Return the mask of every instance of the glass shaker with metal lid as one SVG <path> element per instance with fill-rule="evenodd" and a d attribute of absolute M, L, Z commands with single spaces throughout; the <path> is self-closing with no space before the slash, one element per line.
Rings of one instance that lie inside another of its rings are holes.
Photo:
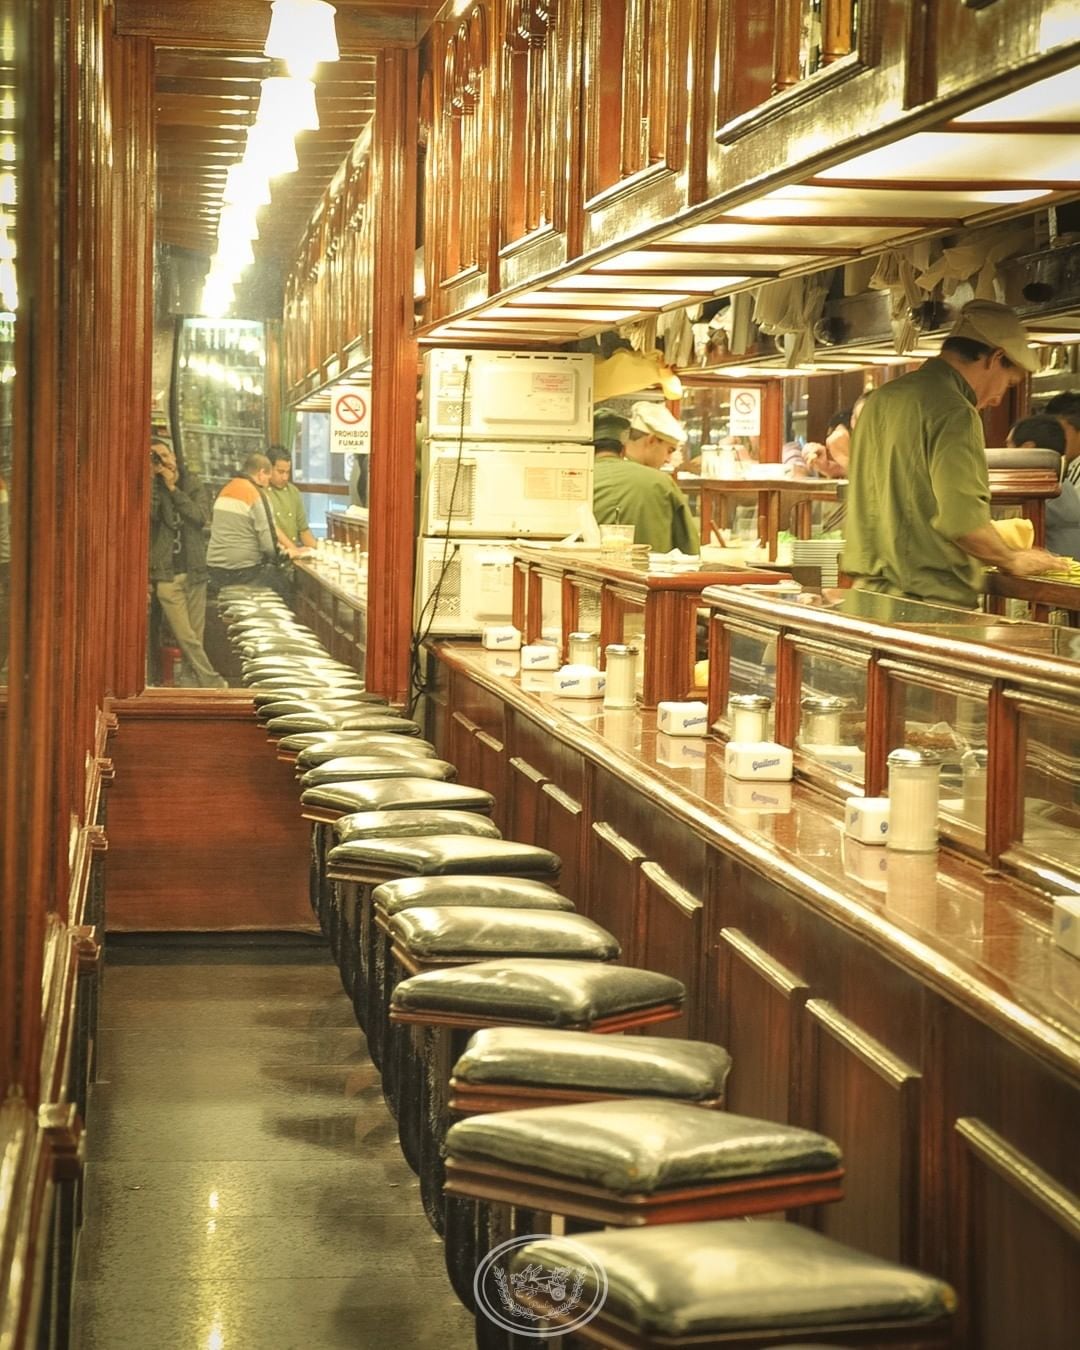
<path fill-rule="evenodd" d="M 638 648 L 630 644 L 610 644 L 605 647 L 606 669 L 606 684 L 604 698 L 604 708 L 625 708 L 636 706 L 636 685 Z"/>
<path fill-rule="evenodd" d="M 567 663 L 571 665 L 583 665 L 593 667 L 599 667 L 599 640 L 597 635 L 590 632 L 579 631 L 569 633 L 567 641 Z"/>
<path fill-rule="evenodd" d="M 804 695 L 801 700 L 801 719 L 799 737 L 800 744 L 807 746 L 835 746 L 841 743 L 840 715 L 847 705 L 846 701 L 839 697 L 823 695 Z"/>
<path fill-rule="evenodd" d="M 765 695 L 751 694 L 731 694 L 728 701 L 728 714 L 731 731 L 731 740 L 740 743 L 757 743 L 768 740 L 768 718 L 772 705 L 772 699 Z"/>
<path fill-rule="evenodd" d="M 889 849 L 911 852 L 924 852 L 936 850 L 938 842 L 938 815 L 941 756 L 935 751 L 907 748 L 892 750 L 888 757 L 889 829 L 886 844 Z"/>

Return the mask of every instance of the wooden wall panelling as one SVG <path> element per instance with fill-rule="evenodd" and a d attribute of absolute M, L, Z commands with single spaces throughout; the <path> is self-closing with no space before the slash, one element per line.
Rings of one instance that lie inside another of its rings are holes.
<path fill-rule="evenodd" d="M 719 942 L 707 951 L 710 958 L 706 976 L 706 994 L 710 1001 L 707 1022 L 702 1035 L 723 1045 L 734 1058 L 727 1096 L 727 1108 L 739 1114 L 793 1124 L 801 1123 L 800 1089 L 804 1022 L 803 1009 L 810 992 L 806 981 L 773 958 L 737 928 L 724 927 L 719 930 Z"/>
<path fill-rule="evenodd" d="M 945 95 L 983 84 L 996 74 L 1003 74 L 1067 41 L 1075 42 L 1079 36 L 1075 8 L 1059 0 L 1029 0 L 1023 5 L 1012 5 L 1003 0 L 985 0 L 981 5 L 967 1 L 963 4 L 930 7 L 929 48 L 939 54 L 931 94 Z"/>
<path fill-rule="evenodd" d="M 247 697 L 206 695 L 197 701 L 155 692 L 115 705 L 121 723 L 113 748 L 116 776 L 110 799 L 109 928 L 122 931 L 306 930 L 313 925 L 307 894 L 308 829 L 299 814 L 291 766 L 275 763 L 263 729 L 253 720 Z"/>
<path fill-rule="evenodd" d="M 499 287 L 508 288 L 517 281 L 556 268 L 580 250 L 580 185 L 576 180 L 580 165 L 581 124 L 576 112 L 581 70 L 582 17 L 580 0 L 503 0 L 503 33 L 496 115 L 499 132 L 497 143 L 502 161 L 499 225 Z"/>
<path fill-rule="evenodd" d="M 820 1208 L 816 1223 L 827 1235 L 883 1257 L 910 1263 L 917 1261 L 920 1151 L 920 1072 L 893 1053 L 825 999 L 812 998 L 805 1004 L 806 1022 L 804 1073 L 805 1122 L 842 1145 L 846 1167 L 845 1191 L 851 1203 Z"/>
<path fill-rule="evenodd" d="M 376 108 L 372 157 L 373 219 L 372 426 L 371 447 L 369 573 L 379 581 L 369 590 L 367 687 L 399 703 L 408 697 L 412 631 L 413 585 L 416 391 L 417 387 L 417 349 L 412 334 L 414 238 L 406 223 L 414 220 L 416 183 L 417 56 L 415 52 L 382 52 L 376 68 Z"/>
<path fill-rule="evenodd" d="M 1009 1350 L 1022 1345 L 1038 1345 L 1041 1350 L 1066 1350 L 1074 1344 L 1080 1311 L 1080 1287 L 1074 1277 L 1080 1244 L 1080 1199 L 1039 1167 L 983 1121 L 973 1116 L 954 1121 L 954 1151 L 957 1157 L 959 1216 L 962 1227 L 959 1239 L 962 1343 L 984 1350 Z"/>
<path fill-rule="evenodd" d="M 642 894 L 640 866 L 647 855 L 605 819 L 594 819 L 590 824 L 590 838 L 587 844 L 587 916 L 615 935 L 622 949 L 621 962 L 627 965 L 638 965 L 641 953 L 641 918 Z"/>
<path fill-rule="evenodd" d="M 615 242 L 643 220 L 674 216 L 687 204 L 689 183 L 690 108 L 700 93 L 691 84 L 699 63 L 691 58 L 691 36 L 698 43 L 705 14 L 697 0 L 584 0 L 584 219 L 583 246 L 585 251 Z"/>
<path fill-rule="evenodd" d="M 499 161 L 494 148 L 494 80 L 499 27 L 493 5 L 479 0 L 449 24 L 436 25 L 432 32 L 433 82 L 433 126 L 428 161 L 433 171 L 426 197 L 425 240 L 429 318 L 437 318 L 467 307 L 497 289 L 496 254 Z"/>
<path fill-rule="evenodd" d="M 537 842 L 559 855 L 562 863 L 559 890 L 577 904 L 582 896 L 583 855 L 586 842 L 585 832 L 587 817 L 583 803 L 555 783 L 545 782 L 540 785 L 540 819 Z"/>
<path fill-rule="evenodd" d="M 658 1024 L 654 1034 L 699 1037 L 703 1032 L 705 1021 L 702 993 L 704 956 L 702 899 L 677 883 L 660 863 L 647 859 L 640 866 L 641 890 L 641 933 L 639 951 L 639 964 L 681 980 L 686 988 L 685 1016 L 665 1024 Z"/>
<path fill-rule="evenodd" d="M 507 761 L 507 814 L 510 838 L 526 843 L 544 845 L 540 821 L 541 790 L 546 781 L 542 772 L 522 756 L 511 754 Z"/>

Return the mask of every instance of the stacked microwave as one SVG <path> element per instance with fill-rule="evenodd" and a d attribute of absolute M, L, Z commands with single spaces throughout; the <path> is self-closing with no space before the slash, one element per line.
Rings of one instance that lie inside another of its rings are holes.
<path fill-rule="evenodd" d="M 579 528 L 584 514 L 591 511 L 593 482 L 592 397 L 593 356 L 574 353 L 435 349 L 425 352 L 422 391 L 422 453 L 420 491 L 420 537 L 417 550 L 416 623 L 420 632 L 447 635 L 477 635 L 485 624 L 510 622 L 513 569 L 510 543 L 517 538 L 559 539 Z"/>

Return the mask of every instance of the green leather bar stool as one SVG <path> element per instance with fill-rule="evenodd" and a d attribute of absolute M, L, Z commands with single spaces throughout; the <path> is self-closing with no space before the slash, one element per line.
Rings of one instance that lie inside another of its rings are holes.
<path fill-rule="evenodd" d="M 348 690 L 339 692 L 333 689 L 327 689 L 324 696 L 286 696 L 256 705 L 256 719 L 264 724 L 283 715 L 298 713 L 359 713 L 379 709 L 385 706 L 366 699 L 362 695 Z"/>
<path fill-rule="evenodd" d="M 324 883 L 329 908 L 334 917 L 331 922 L 337 934 L 335 956 L 345 989 L 353 1003 L 358 1023 L 362 1029 L 367 1029 L 366 962 L 365 955 L 371 912 L 370 889 L 376 881 L 346 861 L 338 868 L 328 859 Z M 329 828 L 333 839 L 340 838 L 339 832 L 344 826 L 349 841 L 358 844 L 374 838 L 456 834 L 479 839 L 501 839 L 501 833 L 490 818 L 473 812 L 444 809 L 392 811 L 369 811 L 344 817 Z M 378 1068 L 378 1060 L 374 1051 L 371 1056 Z M 332 848 L 329 856 L 331 861 L 336 850 Z"/>
<path fill-rule="evenodd" d="M 296 732 L 339 731 L 387 731 L 405 734 L 419 735 L 419 725 L 388 708 L 375 708 L 370 712 L 319 713 L 315 712 L 286 714 L 273 719 L 266 724 L 268 735 L 273 739 Z"/>
<path fill-rule="evenodd" d="M 453 781 L 456 777 L 456 767 L 448 761 L 430 756 L 417 756 L 391 749 L 385 753 L 337 756 L 305 771 L 300 780 L 303 790 L 348 783 L 395 777 L 410 777 L 442 781 Z"/>
<path fill-rule="evenodd" d="M 301 750 L 313 747 L 340 745 L 344 747 L 351 741 L 361 739 L 366 741 L 373 737 L 400 737 L 407 742 L 428 748 L 434 757 L 436 751 L 434 746 L 411 733 L 411 729 L 415 724 L 400 718 L 391 728 L 374 731 L 364 729 L 351 731 L 329 730 L 288 734 L 277 739 L 275 747 L 276 757 L 285 762 L 295 762 Z M 342 747 L 340 753 L 345 754 L 354 752 Z"/>
<path fill-rule="evenodd" d="M 549 966 L 564 962 L 576 967 L 617 960 L 621 948 L 613 935 L 582 915 L 544 910 L 444 906 L 407 909 L 397 914 L 388 922 L 393 965 L 409 979 L 446 974 L 448 969 L 466 970 L 472 963 L 512 965 L 515 961 L 541 957 Z M 457 1057 L 455 1039 L 437 1030 L 429 1035 L 426 1028 L 413 1036 L 418 1072 L 403 1072 L 397 1087 L 399 1133 L 404 1138 L 411 1131 L 416 1142 L 422 1198 L 431 1223 L 441 1232 L 443 1221 L 443 1179 L 442 1146 L 449 1121 L 447 1092 L 451 1065 Z M 411 1055 L 401 1056 L 407 1065 L 415 1061 Z"/>
<path fill-rule="evenodd" d="M 487 874 L 461 874 L 402 878 L 376 886 L 361 911 L 357 1007 L 362 1006 L 365 1025 L 380 1028 L 391 1049 L 385 1053 L 381 1038 L 376 1048 L 387 1100 L 396 1115 L 397 1087 L 402 1077 L 402 1059 L 407 1056 L 411 1040 L 405 1029 L 385 1022 L 390 987 L 391 963 L 390 920 L 397 914 L 411 908 L 465 907 L 516 908 L 574 912 L 574 903 L 545 882 Z M 410 1157 L 410 1164 L 416 1168 L 419 1163 Z"/>
<path fill-rule="evenodd" d="M 302 748 L 296 753 L 294 762 L 298 776 L 325 763 L 345 756 L 386 753 L 400 754 L 422 758 L 437 758 L 435 747 L 431 742 L 417 738 L 395 736 L 387 733 L 347 733 L 337 737 L 332 733 L 326 733 L 327 739 Z"/>
<path fill-rule="evenodd" d="M 309 866 L 309 893 L 317 913 L 323 913 L 332 902 L 332 894 L 327 888 L 326 862 L 333 835 L 325 827 L 347 816 L 362 812 L 430 809 L 471 811 L 490 817 L 495 798 L 483 790 L 412 775 L 403 777 L 333 784 L 305 789 L 301 795 L 302 816 L 313 822 Z"/>
<path fill-rule="evenodd" d="M 816 1343 L 825 1335 L 833 1347 L 862 1347 L 866 1350 L 944 1350 L 952 1344 L 951 1318 L 956 1306 L 956 1294 L 946 1282 L 843 1245 L 797 1224 L 719 1221 L 539 1238 L 509 1253 L 504 1276 L 506 1287 L 534 1317 L 539 1313 L 553 1333 L 575 1321 L 573 1344 L 617 1350 L 749 1350 Z M 574 1290 L 576 1306 L 547 1318 L 556 1306 L 549 1295 Z M 535 1276 L 558 1270 L 561 1282 L 545 1293 Z M 484 1277 L 484 1304 L 500 1308 L 489 1292 L 503 1281 Z M 521 1319 L 520 1329 L 536 1329 L 537 1321 Z M 505 1314 L 506 1325 L 515 1330 L 513 1315 Z"/>
<path fill-rule="evenodd" d="M 447 1102 L 450 1068 L 462 1054 L 469 1033 L 494 1026 L 530 1026 L 587 1031 L 601 1035 L 638 1028 L 681 1016 L 686 988 L 677 980 L 655 972 L 592 960 L 511 958 L 485 960 L 428 971 L 400 981 L 390 995 L 390 1021 L 413 1028 L 412 1035 L 422 1067 L 422 1091 L 432 1103 Z M 405 1101 L 408 1084 L 404 1077 L 400 1085 L 401 1126 L 410 1127 Z M 447 1106 L 441 1106 L 438 1117 L 445 1122 Z"/>

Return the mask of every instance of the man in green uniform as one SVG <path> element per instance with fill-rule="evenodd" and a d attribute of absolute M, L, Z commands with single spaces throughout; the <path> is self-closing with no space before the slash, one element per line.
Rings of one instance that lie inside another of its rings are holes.
<path fill-rule="evenodd" d="M 857 587 L 929 601 L 975 607 L 987 565 L 1020 577 L 1060 568 L 1061 562 L 1043 549 L 1012 550 L 991 525 L 984 433 L 977 409 L 998 405 L 1005 393 L 1039 364 L 1018 318 L 1010 308 L 990 301 L 973 301 L 964 307 L 940 354 L 914 372 L 883 385 L 869 396 L 853 436 L 850 462 L 846 538 L 841 565 Z"/>
<path fill-rule="evenodd" d="M 290 480 L 291 458 L 282 446 L 272 446 L 267 453 L 271 466 L 268 494 L 280 545 L 287 554 L 293 554 L 299 546 L 315 548 L 315 540 L 310 530 L 301 493 Z"/>
<path fill-rule="evenodd" d="M 659 471 L 674 450 L 685 442 L 687 436 L 681 425 L 662 404 L 643 402 L 633 405 L 629 420 L 601 406 L 594 415 L 594 514 L 599 524 L 620 522 L 634 524 L 636 543 L 648 543 L 652 552 L 667 553 L 676 548 L 689 555 L 700 552 L 698 531 L 685 497 L 670 474 Z"/>

